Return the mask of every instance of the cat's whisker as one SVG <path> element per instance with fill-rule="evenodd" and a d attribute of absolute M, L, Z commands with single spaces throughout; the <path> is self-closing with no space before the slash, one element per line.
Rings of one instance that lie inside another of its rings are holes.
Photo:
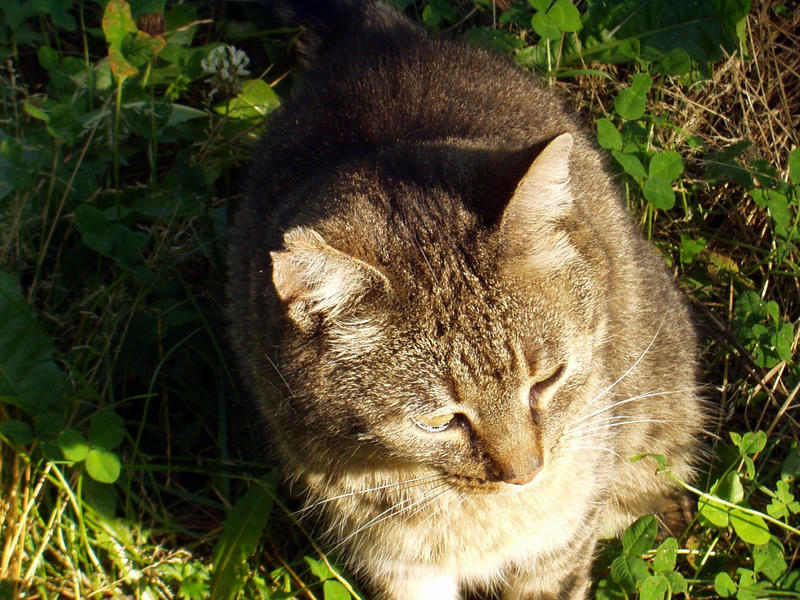
<path fill-rule="evenodd" d="M 652 419 L 635 419 L 631 420 L 608 424 L 604 425 L 600 425 L 596 427 L 584 429 L 576 432 L 572 432 L 563 439 L 568 440 L 584 437 L 587 434 L 595 431 L 608 430 L 625 425 L 641 423 L 677 423 L 678 421 L 674 420 Z M 572 435 L 572 433 L 576 433 L 579 435 Z"/>
<path fill-rule="evenodd" d="M 656 396 L 685 393 L 692 390 L 667 390 L 665 391 L 653 391 L 626 398 L 613 403 L 605 407 L 598 409 L 591 413 L 583 416 L 570 422 L 565 428 L 569 428 L 592 417 L 613 409 L 617 407 L 634 401 Z"/>
<path fill-rule="evenodd" d="M 583 407 L 581 411 L 585 409 L 592 404 L 603 397 L 624 379 L 635 369 L 652 347 L 663 326 L 666 316 L 663 316 L 661 322 L 657 330 L 653 337 L 645 349 L 631 366 L 615 381 L 608 387 L 602 391 Z"/>
<path fill-rule="evenodd" d="M 612 449 L 600 446 L 568 446 L 561 448 L 564 450 L 598 450 L 608 452 L 613 454 L 622 460 L 624 460 L 623 456 Z"/>
<path fill-rule="evenodd" d="M 436 472 L 436 474 L 428 475 L 408 480 L 389 483 L 360 490 L 352 491 L 323 499 L 306 506 L 299 510 L 291 514 L 297 517 L 322 505 L 338 500 L 353 496 L 391 488 L 395 487 L 403 489 L 408 489 L 418 486 L 425 482 L 445 479 L 445 475 Z"/>
<path fill-rule="evenodd" d="M 636 417 L 632 415 L 613 415 L 591 420 L 591 421 L 584 423 L 582 423 L 580 427 L 573 428 L 568 424 L 564 429 L 564 433 L 572 433 L 581 431 L 585 428 L 593 426 L 605 422 L 611 422 L 618 420 L 631 419 Z"/>

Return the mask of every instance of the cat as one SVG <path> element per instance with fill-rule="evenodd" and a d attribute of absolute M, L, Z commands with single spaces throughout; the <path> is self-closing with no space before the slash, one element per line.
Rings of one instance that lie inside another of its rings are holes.
<path fill-rule="evenodd" d="M 233 218 L 227 299 L 230 337 L 239 367 L 287 473 L 307 490 L 306 513 L 321 512 L 330 544 L 376 598 L 450 600 L 475 591 L 510 598 L 585 598 L 597 539 L 616 535 L 640 515 L 674 508 L 679 490 L 650 460 L 629 461 L 640 452 L 662 454 L 677 477 L 691 480 L 703 415 L 696 385 L 696 339 L 687 306 L 664 262 L 635 228 L 593 142 L 562 100 L 504 56 L 426 32 L 380 1 L 294 2 L 282 14 L 306 25 L 309 68 L 295 94 L 267 121 L 266 132 L 255 153 L 246 196 Z"/>

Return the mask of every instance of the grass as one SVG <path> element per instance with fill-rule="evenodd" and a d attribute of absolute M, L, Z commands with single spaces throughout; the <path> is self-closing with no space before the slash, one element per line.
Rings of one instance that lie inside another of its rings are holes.
<path fill-rule="evenodd" d="M 293 43 L 299 32 L 271 27 L 269 17 L 246 3 L 196 4 L 113 0 L 107 2 L 23 3 L 0 7 L 0 213 L 0 598 L 280 598 L 347 598 L 361 594 L 291 514 L 292 496 L 255 449 L 266 443 L 251 426 L 252 410 L 239 399 L 220 318 L 228 204 L 239 194 L 246 159 L 266 114 L 278 107 L 296 73 Z M 582 21 L 562 1 L 501 4 L 438 1 L 403 3 L 409 14 L 432 28 L 451 31 L 511 54 L 569 96 L 607 149 L 634 217 L 671 265 L 695 307 L 704 342 L 703 378 L 715 416 L 707 442 L 710 465 L 690 488 L 700 507 L 694 523 L 680 538 L 655 541 L 655 520 L 644 517 L 619 541 L 608 541 L 598 562 L 596 596 L 662 598 L 684 592 L 689 598 L 800 598 L 798 527 L 800 341 L 800 150 L 799 11 L 778 3 L 672 4 L 673 36 L 655 32 L 651 3 L 623 2 L 605 10 L 598 2 L 579 3 Z M 718 24 L 710 46 L 696 41 L 692 23 Z M 214 67 L 210 52 L 234 44 L 250 58 L 220 49 Z M 239 73 L 226 79 L 218 68 L 226 59 Z"/>

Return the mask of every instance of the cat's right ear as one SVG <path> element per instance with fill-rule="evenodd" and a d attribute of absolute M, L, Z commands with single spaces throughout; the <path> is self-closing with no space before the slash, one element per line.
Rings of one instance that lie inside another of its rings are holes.
<path fill-rule="evenodd" d="M 284 233 L 284 250 L 270 253 L 272 261 L 272 278 L 278 297 L 286 307 L 289 315 L 300 327 L 307 328 L 320 319 L 324 321 L 334 320 L 370 292 L 378 290 L 388 291 L 389 283 L 385 276 L 375 268 L 359 259 L 333 248 L 313 229 L 299 227 Z"/>
<path fill-rule="evenodd" d="M 510 265 L 526 264 L 544 270 L 548 270 L 566 262 L 574 253 L 569 246 L 565 233 L 559 231 L 558 223 L 561 218 L 570 212 L 574 201 L 570 187 L 570 157 L 574 141 L 571 133 L 563 133 L 550 141 L 535 159 L 519 183 L 503 213 L 500 225 L 505 261 Z"/>

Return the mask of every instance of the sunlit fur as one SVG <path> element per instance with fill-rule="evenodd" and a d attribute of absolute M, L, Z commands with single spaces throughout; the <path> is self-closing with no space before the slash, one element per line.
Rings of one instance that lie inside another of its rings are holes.
<path fill-rule="evenodd" d="M 307 507 L 298 512 L 379 598 L 449 600 L 468 590 L 496 590 L 506 598 L 584 598 L 597 536 L 614 535 L 643 513 L 672 509 L 679 495 L 651 460 L 629 461 L 639 453 L 664 454 L 674 474 L 690 480 L 702 416 L 695 378 L 695 337 L 684 302 L 663 262 L 632 225 L 594 145 L 552 93 L 506 60 L 462 43 L 432 38 L 380 6 L 364 2 L 363 27 L 324 44 L 299 91 L 270 120 L 256 155 L 247 197 L 233 219 L 228 299 L 231 340 L 244 379 L 290 477 L 301 484 Z M 431 432 L 417 424 L 445 412 L 459 415 L 446 430 Z"/>

